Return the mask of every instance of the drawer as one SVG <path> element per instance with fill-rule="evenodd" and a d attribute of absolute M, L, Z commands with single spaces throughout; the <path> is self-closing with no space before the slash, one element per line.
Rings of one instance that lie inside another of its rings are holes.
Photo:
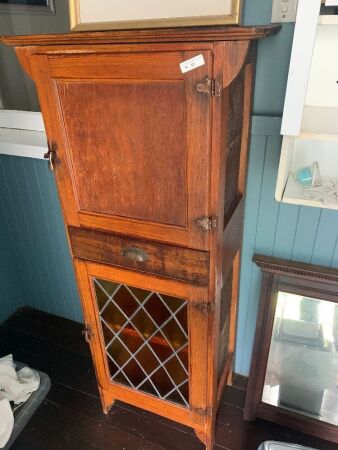
<path fill-rule="evenodd" d="M 145 241 L 94 230 L 69 226 L 68 230 L 73 257 L 131 269 L 139 271 L 176 279 L 203 286 L 207 286 L 209 277 L 209 253 L 203 251 L 187 249 L 182 247 Z"/>

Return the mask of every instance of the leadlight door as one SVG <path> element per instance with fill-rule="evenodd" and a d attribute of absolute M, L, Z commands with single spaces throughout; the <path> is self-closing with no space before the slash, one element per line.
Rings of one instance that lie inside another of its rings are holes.
<path fill-rule="evenodd" d="M 208 249 L 208 237 L 198 225 L 197 220 L 209 215 L 208 205 L 209 193 L 212 97 L 197 91 L 197 85 L 212 77 L 212 54 L 209 43 L 194 51 L 187 51 L 182 44 L 171 45 L 171 51 L 156 51 L 156 45 L 144 46 L 138 44 L 136 47 L 119 45 L 87 49 L 85 55 L 73 48 L 57 48 L 57 58 L 52 50 L 45 56 L 32 56 L 32 64 L 39 93 L 58 186 L 64 213 L 68 225 L 89 227 L 155 239 L 201 249 Z M 186 73 L 181 72 L 180 63 L 202 53 L 205 64 Z"/>
<path fill-rule="evenodd" d="M 91 346 L 100 384 L 105 389 L 115 389 L 117 396 L 127 390 L 186 408 L 205 408 L 206 392 L 206 371 L 207 351 L 206 341 L 208 322 L 199 302 L 206 300 L 207 290 L 171 280 L 163 280 L 150 276 L 92 263 L 76 261 L 75 264 L 80 284 L 86 319 L 90 323 L 93 332 Z"/>

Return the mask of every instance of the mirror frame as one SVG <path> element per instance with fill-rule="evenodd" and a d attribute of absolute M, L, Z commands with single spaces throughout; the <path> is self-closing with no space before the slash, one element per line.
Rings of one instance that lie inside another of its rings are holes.
<path fill-rule="evenodd" d="M 261 289 L 261 293 L 251 365 L 245 405 L 244 420 L 251 421 L 260 418 L 280 424 L 317 437 L 338 443 L 338 426 L 285 409 L 262 402 L 262 397 L 275 315 L 278 291 L 329 301 L 338 304 L 338 270 L 330 268 L 259 255 L 254 255 L 253 260 L 263 273 Z"/>

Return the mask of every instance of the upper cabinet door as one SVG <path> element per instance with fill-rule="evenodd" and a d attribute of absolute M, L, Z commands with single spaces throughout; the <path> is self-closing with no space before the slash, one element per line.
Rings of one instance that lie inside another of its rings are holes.
<path fill-rule="evenodd" d="M 120 45 L 117 50 L 110 46 L 107 52 L 95 53 L 64 52 L 32 56 L 33 73 L 38 87 L 50 148 L 56 152 L 55 163 L 55 173 L 67 225 L 84 226 L 165 241 L 207 250 L 208 236 L 195 222 L 202 217 L 209 215 L 208 205 L 209 193 L 211 133 L 211 115 L 212 97 L 197 91 L 197 84 L 212 76 L 212 52 L 208 50 L 184 51 L 146 51 L 138 46 L 138 50 L 125 52 Z M 180 63 L 201 53 L 206 64 L 185 73 L 180 71 Z"/>

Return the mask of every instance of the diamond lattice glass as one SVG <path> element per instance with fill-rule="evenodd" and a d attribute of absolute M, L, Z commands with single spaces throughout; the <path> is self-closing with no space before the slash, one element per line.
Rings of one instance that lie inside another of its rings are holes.
<path fill-rule="evenodd" d="M 188 343 L 187 306 L 187 301 L 182 299 L 146 290 L 95 278 L 94 285 L 99 312 L 100 321 L 105 344 L 106 355 L 112 380 L 163 399 L 188 406 L 189 402 Z"/>

